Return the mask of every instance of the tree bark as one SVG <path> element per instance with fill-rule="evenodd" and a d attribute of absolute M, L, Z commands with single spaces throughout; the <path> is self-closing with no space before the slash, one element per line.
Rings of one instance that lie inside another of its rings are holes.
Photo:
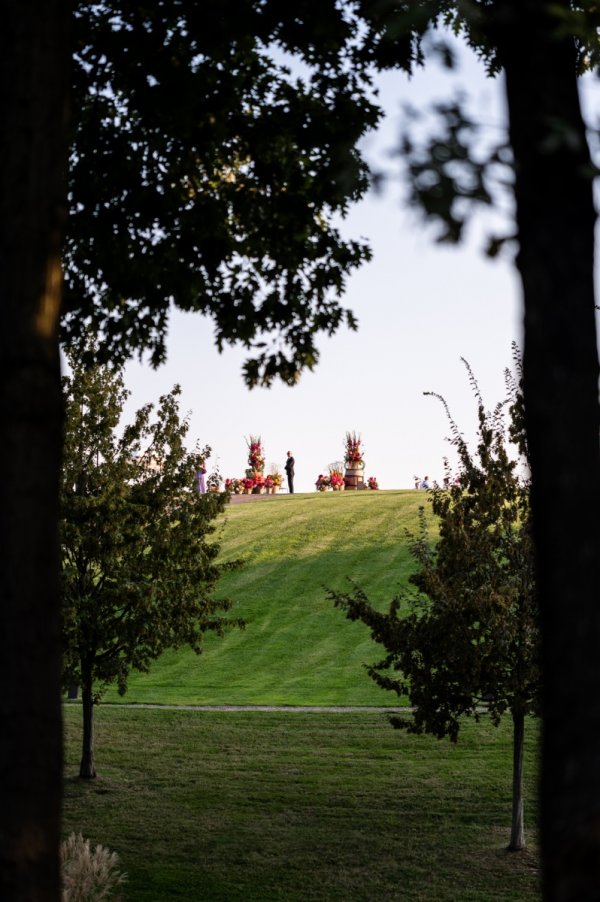
<path fill-rule="evenodd" d="M 0 720 L 2 727 L 0 754 L 0 897 L 4 902 L 58 900 L 61 778 L 61 749 L 58 506 L 61 435 L 61 402 L 57 330 L 61 291 L 60 252 L 65 209 L 66 129 L 65 119 L 68 78 L 68 4 L 59 0 L 2 0 L 0 10 L 0 420 L 2 427 L 0 442 Z"/>
<path fill-rule="evenodd" d="M 524 819 L 523 810 L 523 762 L 525 717 L 522 711 L 513 711 L 513 766 L 511 836 L 509 846 L 509 851 L 519 851 L 525 848 Z"/>
<path fill-rule="evenodd" d="M 597 659 L 600 646 L 600 501 L 598 370 L 593 284 L 595 219 L 590 159 L 577 91 L 574 42 L 551 16 L 551 7 L 569 9 L 568 0 L 498 0 L 495 13 L 500 16 L 498 42 L 505 71 L 511 142 L 515 157 L 517 219 L 519 243 L 518 266 L 522 281 L 525 313 L 524 390 L 532 472 L 532 501 L 541 611 L 543 674 L 543 752 L 541 806 L 544 897 L 549 900 L 588 900 L 600 898 L 600 670 Z M 593 513 L 584 519 L 583 510 Z"/>
<path fill-rule="evenodd" d="M 94 755 L 94 726 L 93 717 L 94 713 L 93 686 L 90 667 L 82 666 L 82 710 L 83 720 L 82 753 L 79 776 L 85 779 L 95 779 L 96 773 Z"/>

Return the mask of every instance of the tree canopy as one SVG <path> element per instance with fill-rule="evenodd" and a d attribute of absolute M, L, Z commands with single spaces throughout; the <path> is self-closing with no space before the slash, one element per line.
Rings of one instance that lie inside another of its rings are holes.
<path fill-rule="evenodd" d="M 66 285 L 64 341 L 80 342 L 84 322 L 100 336 L 100 359 L 120 360 L 149 349 L 154 365 L 164 360 L 166 328 L 171 307 L 204 313 L 214 319 L 216 346 L 238 343 L 253 351 L 244 368 L 247 384 L 269 384 L 276 375 L 291 384 L 318 360 L 317 335 L 333 333 L 343 321 L 354 329 L 355 318 L 339 304 L 347 275 L 371 255 L 365 242 L 342 239 L 337 221 L 368 187 L 367 171 L 356 144 L 378 118 L 380 113 L 367 94 L 368 76 L 353 49 L 350 21 L 337 3 L 327 0 L 320 9 L 317 35 L 307 24 L 311 3 L 284 10 L 281 4 L 223 0 L 125 5 L 106 1 L 75 5 L 73 122 L 69 172 L 70 216 L 65 257 Z M 289 65 L 290 51 L 297 54 L 293 72 Z"/>

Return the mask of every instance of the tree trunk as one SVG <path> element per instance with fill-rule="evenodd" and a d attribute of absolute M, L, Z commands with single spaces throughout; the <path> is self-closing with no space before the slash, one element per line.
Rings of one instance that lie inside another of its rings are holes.
<path fill-rule="evenodd" d="M 83 720 L 82 753 L 79 776 L 85 779 L 92 779 L 96 777 L 94 754 L 94 725 L 93 721 L 94 709 L 92 675 L 90 667 L 82 666 L 82 708 Z"/>
<path fill-rule="evenodd" d="M 65 123 L 69 50 L 67 41 L 69 6 L 60 0 L 1 0 L 0 15 L 0 419 L 2 430 L 0 441 L 0 718 L 2 733 L 0 748 L 0 898 L 6 902 L 60 899 L 58 858 L 62 767 L 61 745 L 58 502 L 61 436 L 61 400 L 57 329 L 61 290 L 60 254 L 65 206 Z"/>
<path fill-rule="evenodd" d="M 548 10 L 569 7 L 567 0 L 497 0 L 496 12 L 505 17 L 499 28 L 498 41 L 505 70 L 511 141 L 516 165 L 516 195 L 519 244 L 518 264 L 523 286 L 525 317 L 524 377 L 527 427 L 532 469 L 532 499 L 541 611 L 543 674 L 543 748 L 541 820 L 545 899 L 584 901 L 599 898 L 600 890 L 600 649 L 600 497 L 598 371 L 593 285 L 595 219 L 589 154 L 578 100 L 574 46 L 562 25 L 559 34 Z"/>
<path fill-rule="evenodd" d="M 509 851 L 521 851 L 525 846 L 523 803 L 523 768 L 524 728 L 525 718 L 522 711 L 518 712 L 513 712 L 513 766 L 511 834 L 509 846 Z"/>

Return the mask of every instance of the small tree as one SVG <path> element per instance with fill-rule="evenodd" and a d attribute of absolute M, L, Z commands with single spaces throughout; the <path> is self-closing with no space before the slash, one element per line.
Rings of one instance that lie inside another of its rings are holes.
<path fill-rule="evenodd" d="M 413 719 L 392 718 L 393 725 L 457 741 L 462 715 L 478 718 L 486 711 L 496 725 L 507 711 L 513 719 L 513 802 L 510 850 L 524 848 L 522 777 L 525 715 L 537 712 L 540 689 L 538 625 L 530 515 L 530 495 L 521 386 L 507 371 L 508 398 L 491 413 L 485 410 L 476 381 L 466 365 L 478 405 L 478 441 L 476 454 L 472 454 L 441 398 L 451 423 L 451 442 L 457 448 L 460 464 L 456 478 L 447 464 L 443 488 L 436 485 L 430 493 L 431 507 L 439 522 L 439 540 L 432 549 L 425 511 L 421 507 L 419 532 L 411 537 L 411 550 L 420 568 L 409 580 L 419 590 L 417 595 L 407 593 L 394 599 L 387 614 L 374 609 L 360 588 L 352 594 L 329 593 L 336 605 L 342 607 L 350 620 L 360 620 L 370 627 L 373 639 L 384 646 L 388 655 L 367 670 L 380 687 L 408 696 L 414 708 Z M 409 606 L 406 616 L 400 616 L 403 601 Z M 509 422 L 507 429 L 503 414 L 508 406 Z"/>
<path fill-rule="evenodd" d="M 215 562 L 219 546 L 206 540 L 214 528 L 210 523 L 223 508 L 224 496 L 213 494 L 201 496 L 194 490 L 195 456 L 189 455 L 183 445 L 189 422 L 179 414 L 179 386 L 161 398 L 152 421 L 153 405 L 147 405 L 137 412 L 132 424 L 117 432 L 127 394 L 121 373 L 98 367 L 85 369 L 72 359 L 72 376 L 63 379 L 66 405 L 65 445 L 61 492 L 62 586 L 63 611 L 64 681 L 82 685 L 83 742 L 80 777 L 95 777 L 93 725 L 93 707 L 109 683 L 117 682 L 120 694 L 125 692 L 130 669 L 145 671 L 164 649 L 189 644 L 199 654 L 204 630 L 221 632 L 230 621 L 219 615 L 232 603 L 212 598 L 212 591 L 223 567 Z"/>

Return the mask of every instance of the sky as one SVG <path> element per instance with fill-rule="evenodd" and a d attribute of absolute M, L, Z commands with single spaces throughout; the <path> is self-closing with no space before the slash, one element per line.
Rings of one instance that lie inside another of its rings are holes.
<path fill-rule="evenodd" d="M 127 410 L 132 411 L 179 383 L 182 388 L 182 411 L 190 413 L 189 447 L 207 443 L 214 449 L 208 471 L 216 463 L 223 477 L 242 477 L 247 466 L 247 437 L 261 435 L 268 465 L 283 467 L 288 449 L 296 460 L 296 492 L 313 492 L 315 480 L 332 462 L 343 459 L 345 432 L 359 432 L 364 444 L 365 476 L 375 476 L 381 489 L 413 488 L 415 476 L 442 479 L 444 457 L 452 455 L 447 418 L 439 401 L 422 393 L 432 391 L 443 395 L 459 428 L 471 441 L 476 423 L 476 407 L 461 357 L 469 361 L 489 409 L 505 397 L 504 369 L 511 365 L 513 340 L 521 343 L 521 290 L 511 258 L 488 260 L 482 252 L 487 223 L 476 219 L 465 243 L 458 247 L 435 244 L 433 231 L 407 206 L 398 163 L 390 156 L 398 131 L 398 114 L 405 101 L 423 110 L 431 100 L 450 96 L 459 88 L 468 95 L 471 108 L 495 137 L 501 134 L 504 116 L 501 80 L 489 80 L 471 52 L 459 47 L 460 67 L 455 74 L 434 65 L 409 80 L 398 72 L 379 79 L 380 98 L 387 115 L 378 132 L 366 139 L 365 150 L 369 162 L 397 173 L 378 194 L 374 191 L 352 210 L 342 228 L 347 237 L 365 237 L 372 246 L 373 259 L 349 278 L 343 304 L 354 311 L 360 323 L 357 333 L 345 329 L 319 343 L 321 358 L 314 372 L 304 374 L 298 386 L 247 390 L 242 379 L 243 348 L 216 352 L 211 321 L 199 315 L 174 313 L 170 322 L 167 363 L 157 370 L 135 361 L 126 366 L 125 379 L 131 394 Z"/>

